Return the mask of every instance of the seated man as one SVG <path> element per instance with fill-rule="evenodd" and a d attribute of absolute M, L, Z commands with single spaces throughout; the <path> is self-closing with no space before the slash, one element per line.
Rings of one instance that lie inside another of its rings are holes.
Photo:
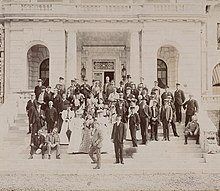
<path fill-rule="evenodd" d="M 58 128 L 54 128 L 52 132 L 53 133 L 48 134 L 46 137 L 47 146 L 48 152 L 48 159 L 51 159 L 51 151 L 54 149 L 56 149 L 56 159 L 60 159 L 60 138 L 58 132 Z"/>
<path fill-rule="evenodd" d="M 47 148 L 46 145 L 45 141 L 45 137 L 42 134 L 42 130 L 40 130 L 42 129 L 38 130 L 38 132 L 34 134 L 34 136 L 32 138 L 30 146 L 31 146 L 30 156 L 29 159 L 33 159 L 33 155 L 39 148 L 39 152 L 41 150 L 42 155 L 42 159 L 44 159 L 44 154 Z"/>
<path fill-rule="evenodd" d="M 187 144 L 187 140 L 189 136 L 195 136 L 196 138 L 196 144 L 199 144 L 199 140 L 200 132 L 199 123 L 197 122 L 197 118 L 194 114 L 194 116 L 192 116 L 192 121 L 188 123 L 186 127 L 184 132 L 185 138 L 185 143 L 183 144 Z"/>

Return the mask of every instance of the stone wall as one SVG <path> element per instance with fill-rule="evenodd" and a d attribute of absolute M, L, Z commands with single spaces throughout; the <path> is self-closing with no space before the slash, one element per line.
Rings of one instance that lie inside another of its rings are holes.
<path fill-rule="evenodd" d="M 36 45 L 32 47 L 31 47 L 28 52 L 27 56 L 28 62 L 28 70 L 29 70 L 28 74 L 29 78 L 28 83 L 29 81 L 28 87 L 29 89 L 33 89 L 36 85 L 40 75 L 40 65 L 45 59 L 49 58 L 49 52 L 48 48 L 42 45 Z"/>
<path fill-rule="evenodd" d="M 220 114 L 220 111 L 218 110 L 211 110 L 213 111 L 210 110 L 208 111 L 207 112 L 209 117 L 214 124 L 217 129 L 219 129 Z"/>

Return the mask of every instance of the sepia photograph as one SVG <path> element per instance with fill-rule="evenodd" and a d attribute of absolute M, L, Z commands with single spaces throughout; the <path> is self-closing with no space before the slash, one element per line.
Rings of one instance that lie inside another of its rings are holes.
<path fill-rule="evenodd" d="M 0 191 L 153 191 L 220 191 L 220 0 L 0 0 Z"/>

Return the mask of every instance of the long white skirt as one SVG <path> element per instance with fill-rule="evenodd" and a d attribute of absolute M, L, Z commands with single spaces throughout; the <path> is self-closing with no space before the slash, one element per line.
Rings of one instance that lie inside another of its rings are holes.
<path fill-rule="evenodd" d="M 71 121 L 73 121 L 73 124 L 72 133 L 69 145 L 67 151 L 67 153 L 78 153 L 79 151 L 80 146 L 82 139 L 82 131 L 84 119 L 80 118 L 75 118 Z"/>

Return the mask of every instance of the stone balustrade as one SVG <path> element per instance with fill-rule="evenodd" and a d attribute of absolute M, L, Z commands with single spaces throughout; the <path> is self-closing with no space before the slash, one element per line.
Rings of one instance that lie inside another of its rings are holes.
<path fill-rule="evenodd" d="M 214 154 L 219 152 L 219 148 L 217 142 L 217 137 L 216 139 L 217 133 L 217 129 L 213 123 L 208 116 L 207 112 L 203 110 L 201 110 L 201 111 L 198 115 L 198 120 L 200 127 L 200 144 L 202 149 L 204 153 L 210 154 Z"/>
<path fill-rule="evenodd" d="M 203 95 L 202 98 L 202 104 L 204 109 L 209 110 L 220 110 L 220 95 Z"/>
<path fill-rule="evenodd" d="M 2 6 L 3 6 L 2 12 L 7 15 L 14 14 L 34 14 L 38 13 L 51 14 L 49 13 L 55 14 L 62 15 L 90 14 L 95 14 L 93 15 L 102 14 L 104 15 L 109 14 L 113 14 L 120 15 L 124 14 L 135 15 L 145 15 L 149 14 L 153 15 L 162 14 L 181 14 L 185 15 L 189 14 L 196 15 L 200 14 L 204 14 L 204 4 L 191 4 L 169 3 L 156 3 L 134 4 L 130 3 L 126 4 L 86 4 L 78 3 L 70 1 L 66 1 L 62 1 L 54 2 L 27 2 L 17 1 L 3 2 Z"/>

